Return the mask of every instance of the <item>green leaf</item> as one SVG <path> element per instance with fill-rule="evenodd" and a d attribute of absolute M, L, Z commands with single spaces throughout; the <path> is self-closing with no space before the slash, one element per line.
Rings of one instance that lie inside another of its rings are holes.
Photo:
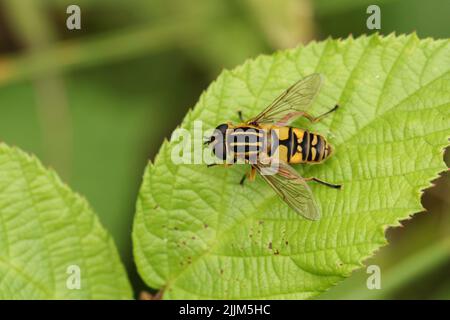
<path fill-rule="evenodd" d="M 103 228 L 85 200 L 65 186 L 53 171 L 46 170 L 38 160 L 15 148 L 9 147 L 2 143 L 0 147 L 0 299 L 131 299 L 132 295 L 130 286 L 113 241 Z M 80 289 L 76 288 L 78 274 L 80 281 Z"/>
<path fill-rule="evenodd" d="M 310 298 L 326 290 L 362 265 L 362 261 L 387 242 L 384 234 L 387 227 L 400 225 L 399 221 L 423 209 L 420 202 L 421 191 L 430 186 L 430 181 L 446 168 L 443 159 L 443 148 L 447 145 L 450 132 L 450 40 L 420 40 L 415 34 L 407 36 L 373 36 L 342 40 L 329 40 L 277 53 L 271 56 L 260 56 L 231 71 L 224 71 L 203 95 L 193 111 L 187 115 L 181 127 L 192 130 L 194 120 L 202 120 L 205 128 L 212 128 L 228 120 L 237 121 L 236 111 L 241 109 L 246 117 L 253 116 L 299 78 L 317 72 L 324 76 L 325 82 L 311 109 L 313 115 L 321 114 L 339 102 L 340 110 L 314 126 L 302 119 L 294 124 L 320 133 L 327 137 L 335 148 L 335 155 L 323 164 L 294 166 L 305 177 L 313 176 L 344 186 L 341 191 L 309 183 L 322 209 L 322 218 L 315 222 L 303 219 L 289 209 L 261 179 L 242 188 L 237 184 L 248 167 L 243 166 L 207 168 L 203 165 L 174 165 L 170 156 L 176 141 L 164 143 L 154 163 L 147 168 L 138 202 L 133 234 L 134 252 L 139 272 L 149 286 L 164 289 L 164 298 L 209 298 L 226 299 L 257 298 Z"/>

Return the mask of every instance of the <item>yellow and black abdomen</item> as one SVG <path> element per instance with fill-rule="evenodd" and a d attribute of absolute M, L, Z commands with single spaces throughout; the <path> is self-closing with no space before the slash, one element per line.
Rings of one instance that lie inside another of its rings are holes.
<path fill-rule="evenodd" d="M 331 152 L 331 147 L 323 136 L 304 130 L 296 128 L 292 128 L 293 135 L 291 136 L 292 150 L 292 154 L 289 163 L 319 163 L 323 161 L 328 158 Z"/>
<path fill-rule="evenodd" d="M 319 163 L 328 158 L 331 153 L 331 147 L 323 136 L 302 129 L 291 127 L 272 127 L 271 151 L 271 155 L 275 155 L 275 152 L 278 152 L 278 157 L 283 161 L 294 164 L 299 163 Z"/>

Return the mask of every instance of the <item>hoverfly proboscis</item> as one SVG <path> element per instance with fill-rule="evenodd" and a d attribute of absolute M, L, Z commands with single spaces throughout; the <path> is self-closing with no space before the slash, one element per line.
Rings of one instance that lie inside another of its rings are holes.
<path fill-rule="evenodd" d="M 313 164 L 321 163 L 330 157 L 333 151 L 332 147 L 322 135 L 288 125 L 298 117 L 304 117 L 313 123 L 317 122 L 338 109 L 338 105 L 327 112 L 316 117 L 310 115 L 307 111 L 321 86 L 322 78 L 319 74 L 312 74 L 298 81 L 286 90 L 258 115 L 246 121 L 242 120 L 242 113 L 238 111 L 241 123 L 236 125 L 230 122 L 224 123 L 216 127 L 212 136 L 208 138 L 205 144 L 212 148 L 214 155 L 221 160 L 232 159 L 234 164 L 242 159 L 242 163 L 251 164 L 251 169 L 242 179 L 240 183 L 243 184 L 246 178 L 253 182 L 257 172 L 276 192 L 288 205 L 303 217 L 312 220 L 320 219 L 320 209 L 307 182 L 314 181 L 333 188 L 340 188 L 340 185 L 332 184 L 313 177 L 304 178 L 289 165 L 302 163 Z M 277 171 L 272 174 L 263 174 L 264 170 L 276 162 Z M 228 161 L 226 165 L 231 165 Z"/>

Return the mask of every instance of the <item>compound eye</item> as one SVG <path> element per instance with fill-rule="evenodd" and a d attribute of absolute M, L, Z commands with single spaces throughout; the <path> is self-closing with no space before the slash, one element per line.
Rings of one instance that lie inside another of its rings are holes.
<path fill-rule="evenodd" d="M 226 160 L 226 150 L 223 144 L 216 144 L 214 147 L 213 151 L 214 153 L 218 158 L 222 160 Z"/>
<path fill-rule="evenodd" d="M 228 124 L 222 124 L 218 126 L 215 131 L 218 135 L 223 136 L 225 136 L 226 132 L 228 128 Z"/>

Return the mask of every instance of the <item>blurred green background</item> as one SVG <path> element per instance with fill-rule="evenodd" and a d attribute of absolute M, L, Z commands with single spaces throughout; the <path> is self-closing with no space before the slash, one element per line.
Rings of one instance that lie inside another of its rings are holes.
<path fill-rule="evenodd" d="M 138 277 L 133 262 L 130 236 L 136 197 L 146 163 L 155 156 L 162 142 L 180 122 L 189 108 L 193 106 L 201 93 L 223 68 L 232 68 L 248 58 L 314 40 L 372 33 L 366 26 L 366 6 L 377 3 L 381 8 L 381 34 L 417 32 L 420 37 L 448 38 L 450 34 L 448 20 L 450 0 L 386 0 L 382 1 L 368 0 L 315 1 L 297 0 L 194 0 L 98 1 L 88 0 L 0 0 L 0 140 L 34 153 L 47 165 L 55 169 L 72 188 L 86 197 L 115 239 L 136 291 L 148 290 Z M 382 271 L 382 290 L 367 290 L 366 285 L 367 274 L 364 268 L 319 298 L 429 298 L 450 299 L 450 189 L 449 174 L 445 173 L 422 198 L 428 212 L 403 223 L 407 227 L 388 230 L 388 238 L 392 245 L 383 248 L 365 264 L 378 264 Z M 81 7 L 81 30 L 67 30 L 66 25 L 66 7 L 75 3 Z M 447 151 L 447 165 L 450 159 Z"/>

